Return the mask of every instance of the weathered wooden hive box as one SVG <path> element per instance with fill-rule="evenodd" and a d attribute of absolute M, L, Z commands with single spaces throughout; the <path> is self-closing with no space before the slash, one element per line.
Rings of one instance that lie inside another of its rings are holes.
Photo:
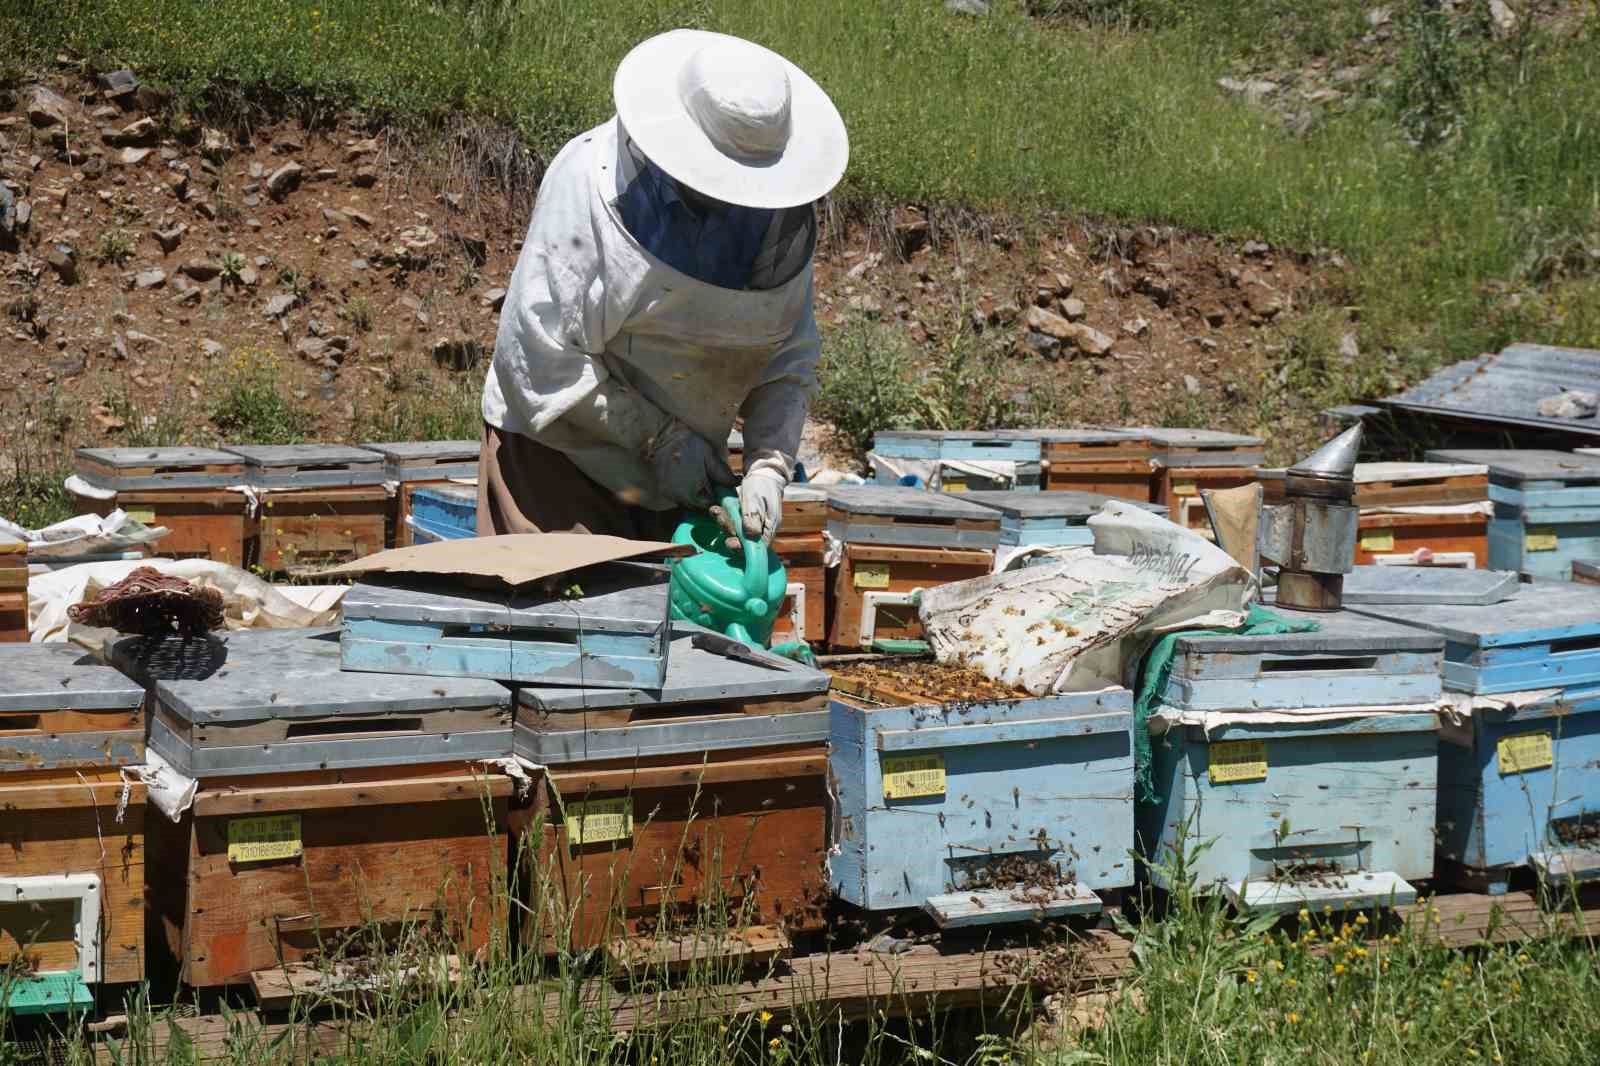
<path fill-rule="evenodd" d="M 1517 571 L 1537 578 L 1570 579 L 1572 560 L 1593 556 L 1600 548 L 1600 457 L 1545 450 L 1439 450 L 1426 453 L 1429 460 L 1487 465 L 1494 514 L 1488 525 L 1488 565 L 1491 569 Z"/>
<path fill-rule="evenodd" d="M 828 636 L 829 647 L 845 650 L 867 647 L 882 639 L 920 640 L 924 634 L 914 604 L 916 590 L 991 573 L 1001 520 L 998 513 L 955 496 L 899 487 L 855 486 L 829 490 L 827 533 L 844 546 L 834 577 L 833 613 Z"/>
<path fill-rule="evenodd" d="M 0 968 L 24 957 L 35 977 L 19 979 L 9 990 L 12 1007 L 61 1010 L 92 1007 L 87 984 L 136 982 L 144 978 L 145 789 L 135 778 L 125 786 L 121 768 L 144 761 L 144 689 L 112 669 L 95 663 L 80 649 L 62 644 L 9 644 L 0 647 L 0 856 Z"/>
<path fill-rule="evenodd" d="M 0 542 L 0 643 L 27 643 L 30 636 L 28 597 L 29 569 L 27 545 L 19 542 Z"/>
<path fill-rule="evenodd" d="M 447 486 L 453 478 L 477 478 L 480 447 L 478 441 L 413 441 L 362 443 L 361 448 L 383 456 L 385 479 L 393 489 L 389 542 L 398 547 L 413 543 L 411 526 L 408 521 L 413 509 L 412 495 L 422 486 Z"/>
<path fill-rule="evenodd" d="M 772 644 L 789 641 L 822 642 L 827 634 L 827 582 L 825 532 L 827 517 L 827 490 L 804 484 L 791 484 L 784 489 L 782 524 L 772 545 L 787 570 L 789 589 L 773 629 Z"/>
<path fill-rule="evenodd" d="M 407 498 L 407 512 L 403 523 L 406 529 L 404 538 L 397 534 L 396 541 L 403 544 L 437 542 L 444 540 L 466 539 L 476 535 L 477 488 L 472 486 L 442 483 L 415 486 Z"/>
<path fill-rule="evenodd" d="M 657 565 L 620 562 L 585 569 L 572 576 L 571 595 L 542 591 L 536 587 L 476 589 L 445 581 L 376 573 L 355 584 L 343 599 L 342 658 L 346 670 L 430 676 L 473 677 L 516 682 L 619 688 L 658 687 L 666 676 L 669 637 L 668 570 Z"/>
<path fill-rule="evenodd" d="M 1600 829 L 1600 589 L 1582 585 L 1537 582 L 1521 586 L 1509 601 L 1485 605 L 1372 605 L 1358 610 L 1431 631 L 1446 639 L 1445 685 L 1460 694 L 1443 718 L 1440 777 L 1439 850 L 1455 877 L 1494 892 L 1503 891 L 1515 869 L 1533 864 L 1547 875 L 1588 880 L 1600 874 L 1600 852 L 1593 851 Z"/>
<path fill-rule="evenodd" d="M 383 457 L 373 451 L 342 445 L 306 444 L 290 445 L 229 446 L 226 450 L 244 459 L 246 484 L 262 494 L 251 530 L 247 558 L 252 565 L 274 572 L 349 561 L 383 549 L 389 510 Z"/>
<path fill-rule="evenodd" d="M 1592 558 L 1588 559 L 1574 559 L 1572 565 L 1572 580 L 1579 583 L 1592 584 L 1600 584 L 1600 558 Z"/>
<path fill-rule="evenodd" d="M 245 482 L 243 458 L 223 450 L 193 447 L 121 448 L 78 448 L 74 454 L 75 475 L 94 489 L 115 493 L 109 498 L 73 494 L 80 511 L 105 516 L 118 507 L 146 525 L 167 527 L 170 532 L 154 546 L 155 555 L 206 558 L 238 566 L 244 564 L 247 536 L 247 500 L 243 493 L 229 488 Z"/>
<path fill-rule="evenodd" d="M 152 818 L 150 899 L 165 942 L 187 984 L 202 988 L 247 982 L 253 974 L 345 945 L 364 954 L 402 934 L 427 937 L 443 951 L 471 954 L 504 919 L 505 827 L 512 780 L 481 761 L 511 758 L 511 691 L 491 681 L 341 671 L 337 630 L 248 631 L 198 639 L 125 638 L 113 645 L 113 661 L 148 685 L 153 708 L 151 749 L 180 776 L 194 782 L 193 799 L 177 820 Z"/>
<path fill-rule="evenodd" d="M 1411 902 L 1416 896 L 1410 880 L 1431 877 L 1438 768 L 1436 713 L 1443 640 L 1435 635 L 1348 613 L 1275 611 L 1284 618 L 1316 620 L 1319 631 L 1273 635 L 1184 636 L 1178 641 L 1171 679 L 1150 725 L 1154 797 L 1139 808 L 1139 846 L 1151 863 L 1152 880 L 1164 889 L 1176 848 L 1189 849 L 1188 870 L 1204 888 L 1219 889 L 1240 907 L 1267 909 L 1331 906 L 1343 909 Z"/>
<path fill-rule="evenodd" d="M 1487 467 L 1480 464 L 1420 462 L 1357 463 L 1354 472 L 1357 505 L 1361 511 L 1356 560 L 1357 564 L 1454 566 L 1481 569 L 1488 565 L 1488 528 L 1490 512 Z"/>
<path fill-rule="evenodd" d="M 548 793 L 514 812 L 515 837 L 522 862 L 532 863 L 523 940 L 547 950 L 642 941 L 709 921 L 764 928 L 775 938 L 820 928 L 827 809 L 828 675 L 755 649 L 746 663 L 695 645 L 698 628 L 678 625 L 665 685 L 658 691 L 527 686 L 518 690 L 516 749 L 521 758 L 547 767 Z"/>
<path fill-rule="evenodd" d="M 1208 531 L 1209 525 L 1199 493 L 1201 489 L 1218 490 L 1252 484 L 1256 479 L 1255 469 L 1264 462 L 1263 440 L 1257 437 L 1204 429 L 1140 427 L 1134 431 L 1144 434 L 1151 443 L 1154 472 L 1154 502 L 1167 504 L 1169 520 L 1188 528 Z"/>
<path fill-rule="evenodd" d="M 927 664 L 932 688 L 967 692 L 975 698 L 943 699 L 901 689 L 902 679 L 837 675 L 831 707 L 831 777 L 836 806 L 828 878 L 838 898 L 869 911 L 923 908 L 943 927 L 956 928 L 1098 912 L 1135 881 L 1129 849 L 1134 817 L 1131 695 L 1122 689 L 1031 698 L 996 698 L 986 682 L 939 683 L 947 669 Z M 896 670 L 904 678 L 916 667 L 910 663 Z"/>
<path fill-rule="evenodd" d="M 999 431 L 991 432 L 918 430 L 914 431 L 883 431 L 874 435 L 873 454 L 889 459 L 933 464 L 938 471 L 939 489 L 948 492 L 1015 489 L 1029 491 L 1039 491 L 1042 462 L 1042 442 L 1033 435 Z M 1003 464 L 989 470 L 970 464 Z M 885 472 L 880 468 L 877 474 L 881 484 L 884 480 Z"/>
<path fill-rule="evenodd" d="M 1047 429 L 1011 431 L 1035 437 L 1041 441 L 1043 458 L 1043 487 L 1048 490 L 1096 493 L 1137 502 L 1152 502 L 1154 490 L 1154 446 L 1143 432 L 1123 429 Z"/>
<path fill-rule="evenodd" d="M 1086 522 L 1114 497 L 1094 492 L 1058 491 L 1041 493 L 980 491 L 966 494 L 962 499 L 1000 512 L 999 544 L 1004 547 L 1093 545 L 1094 537 Z M 1159 505 L 1144 504 L 1155 510 Z"/>

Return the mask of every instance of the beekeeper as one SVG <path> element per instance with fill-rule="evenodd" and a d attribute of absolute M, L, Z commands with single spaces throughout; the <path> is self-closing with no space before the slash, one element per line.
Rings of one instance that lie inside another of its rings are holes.
<path fill-rule="evenodd" d="M 769 540 L 776 531 L 815 381 L 819 342 L 813 315 L 812 259 L 818 232 L 814 204 L 836 184 L 846 167 L 849 143 L 841 118 L 827 95 L 800 69 L 766 48 L 722 34 L 678 29 L 643 41 L 624 58 L 614 78 L 615 117 L 566 144 L 543 179 L 521 254 L 509 284 L 484 393 L 478 522 L 479 534 L 574 531 L 666 540 L 681 508 L 707 509 L 735 486 L 747 534 Z M 744 475 L 731 474 L 726 442 L 737 418 L 743 418 Z"/>

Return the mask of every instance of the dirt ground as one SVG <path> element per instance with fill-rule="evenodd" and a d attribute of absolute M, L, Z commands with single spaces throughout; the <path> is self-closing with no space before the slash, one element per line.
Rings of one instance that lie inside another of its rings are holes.
<path fill-rule="evenodd" d="M 208 404 L 221 376 L 251 360 L 271 359 L 279 381 L 324 440 L 348 439 L 359 415 L 391 404 L 400 385 L 425 391 L 482 371 L 526 221 L 527 204 L 438 144 L 424 148 L 351 116 L 311 130 L 293 117 L 224 130 L 181 118 L 158 91 L 122 87 L 67 69 L 20 91 L 0 94 L 0 178 L 14 195 L 15 225 L 0 240 L 0 440 L 26 433 L 50 447 L 126 442 L 165 414 L 183 413 L 195 441 L 216 437 Z M 825 332 L 857 316 L 889 323 L 932 354 L 953 329 L 974 329 L 997 335 L 1040 381 L 1068 374 L 1081 402 L 1101 422 L 1172 421 L 1173 410 L 1209 411 L 1220 428 L 1257 429 L 1239 391 L 1256 388 L 1273 327 L 1293 313 L 1300 292 L 1323 282 L 1305 259 L 1251 242 L 1242 246 L 1156 228 L 1113 228 L 1057 218 L 1037 220 L 1024 240 L 991 219 L 929 217 L 914 206 L 873 221 L 827 218 L 817 265 L 818 316 Z M 41 424 L 36 412 L 47 398 L 54 413 Z"/>

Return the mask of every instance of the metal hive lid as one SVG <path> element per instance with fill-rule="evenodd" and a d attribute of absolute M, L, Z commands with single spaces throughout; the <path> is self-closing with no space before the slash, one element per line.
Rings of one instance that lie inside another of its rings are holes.
<path fill-rule="evenodd" d="M 156 681 L 152 688 L 162 706 L 191 722 L 202 724 L 352 715 L 411 713 L 453 709 L 510 707 L 511 691 L 497 682 L 478 679 L 351 672 L 342 670 L 338 629 L 316 629 L 242 631 L 228 634 L 224 641 L 225 657 L 208 678 Z"/>
<path fill-rule="evenodd" d="M 998 511 L 1006 517 L 1020 519 L 1087 518 L 1100 510 L 1103 505 L 1110 502 L 1124 503 L 1154 513 L 1166 514 L 1166 505 L 1133 501 L 1091 492 L 1069 491 L 1026 492 L 1022 491 L 976 491 L 964 493 L 962 499 Z"/>
<path fill-rule="evenodd" d="M 1230 446 L 1245 448 L 1255 448 L 1263 445 L 1263 438 L 1209 429 L 1181 427 L 1135 427 L 1129 431 L 1150 440 L 1154 444 L 1161 447 L 1175 447 L 1194 446 L 1207 447 Z"/>
<path fill-rule="evenodd" d="M 667 618 L 669 589 L 667 568 L 645 564 L 613 563 L 585 569 L 561 580 L 580 586 L 584 595 L 571 599 L 529 588 L 472 589 L 446 579 L 430 579 L 414 575 L 369 574 L 350 588 L 341 602 L 346 621 L 362 619 L 421 621 L 449 625 L 483 624 L 554 630 L 646 634 L 658 632 Z"/>
<path fill-rule="evenodd" d="M 327 466 L 342 465 L 358 467 L 382 464 L 383 457 L 377 453 L 351 446 L 332 444 L 296 444 L 292 445 L 258 445 L 228 446 L 228 451 L 243 458 L 251 466 L 267 468 L 309 465 Z"/>
<path fill-rule="evenodd" d="M 1515 595 L 1506 601 L 1481 605 L 1450 604 L 1354 605 L 1352 611 L 1437 632 L 1451 641 L 1475 647 L 1503 646 L 1589 636 L 1600 633 L 1600 587 L 1558 582 L 1539 582 L 1521 585 Z"/>
<path fill-rule="evenodd" d="M 135 468 L 155 465 L 170 468 L 197 467 L 228 464 L 241 465 L 242 457 L 237 454 L 210 448 L 181 446 L 177 447 L 131 447 L 77 448 L 73 454 L 115 468 Z"/>
<path fill-rule="evenodd" d="M 951 519 L 999 520 L 994 510 L 964 501 L 955 495 L 908 487 L 864 485 L 860 486 L 843 486 L 830 489 L 828 496 L 829 506 L 848 513 L 905 517 L 929 517 Z"/>
<path fill-rule="evenodd" d="M 542 711 L 573 711 L 588 708 L 638 706 L 664 706 L 692 702 L 788 696 L 803 697 L 828 691 L 830 680 L 826 673 L 752 648 L 776 668 L 770 669 L 741 662 L 693 646 L 693 635 L 700 627 L 674 622 L 665 684 L 659 693 L 640 689 L 607 689 L 549 686 L 526 686 L 517 688 L 518 705 Z"/>
<path fill-rule="evenodd" d="M 477 441 L 458 441 L 412 441 L 377 443 L 361 443 L 360 448 L 379 454 L 387 460 L 404 463 L 427 459 L 439 459 L 469 461 L 478 459 L 481 447 Z"/>
<path fill-rule="evenodd" d="M 1600 477 L 1600 457 L 1553 450 L 1526 449 L 1438 449 L 1427 451 L 1427 458 L 1436 461 L 1473 464 L 1487 466 L 1490 477 L 1503 482 L 1592 480 Z"/>
<path fill-rule="evenodd" d="M 1418 385 L 1380 401 L 1388 406 L 1425 413 L 1451 415 L 1478 421 L 1554 429 L 1588 437 L 1600 437 L 1600 419 L 1579 420 L 1543 417 L 1538 414 L 1538 401 L 1558 394 L 1564 387 L 1600 391 L 1600 351 L 1518 343 L 1493 354 L 1487 354 L 1443 368 Z"/>
<path fill-rule="evenodd" d="M 1438 634 L 1348 610 L 1325 612 L 1306 612 L 1275 606 L 1271 610 L 1287 619 L 1315 621 L 1320 627 L 1318 631 L 1254 636 L 1235 634 L 1216 636 L 1185 635 L 1178 638 L 1177 648 L 1185 652 L 1323 654 L 1356 654 L 1391 651 L 1441 652 L 1446 641 Z"/>
<path fill-rule="evenodd" d="M 117 670 L 103 664 L 78 647 L 59 643 L 44 644 L 27 643 L 23 644 L 0 644 L 0 712 L 23 712 L 58 710 L 81 710 L 90 711 L 132 709 L 141 705 L 145 696 L 144 688 Z"/>

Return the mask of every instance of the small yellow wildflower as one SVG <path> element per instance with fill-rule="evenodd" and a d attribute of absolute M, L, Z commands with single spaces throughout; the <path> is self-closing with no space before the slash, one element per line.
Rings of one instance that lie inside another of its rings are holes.
<path fill-rule="evenodd" d="M 763 1026 L 772 1020 L 773 1016 L 770 1011 L 763 1010 L 758 1015 L 758 1020 Z"/>
<path fill-rule="evenodd" d="M 1258 978 L 1258 974 L 1256 970 L 1251 969 L 1246 971 L 1245 977 L 1247 982 L 1254 984 Z"/>
<path fill-rule="evenodd" d="M 1273 960 L 1269 963 L 1276 971 L 1281 972 L 1285 969 L 1284 964 L 1279 960 Z"/>
<path fill-rule="evenodd" d="M 1365 958 L 1368 954 L 1368 950 L 1363 947 L 1355 947 L 1352 952 L 1355 957 L 1360 958 Z"/>
<path fill-rule="evenodd" d="M 1466 1050 L 1468 1057 L 1475 1058 L 1479 1057 L 1479 1052 L 1474 1048 L 1466 1048 Z"/>
<path fill-rule="evenodd" d="M 1300 1015 L 1296 1012 L 1289 1012 L 1286 1016 L 1286 1020 L 1291 1024 L 1298 1024 L 1300 1020 Z"/>
<path fill-rule="evenodd" d="M 1303 908 L 1298 912 L 1298 916 L 1301 921 L 1309 920 L 1310 916 L 1309 909 Z"/>
<path fill-rule="evenodd" d="M 1288 987 L 1292 988 L 1297 987 L 1297 981 L 1291 978 L 1290 979 L 1286 979 L 1285 983 Z"/>
<path fill-rule="evenodd" d="M 1358 914 L 1355 919 L 1355 924 L 1358 926 L 1364 926 L 1368 924 L 1368 920 L 1365 914 Z"/>
<path fill-rule="evenodd" d="M 1334 965 L 1333 971 L 1335 975 L 1340 975 L 1346 972 L 1346 966 L 1342 963 Z"/>
<path fill-rule="evenodd" d="M 1520 953 L 1517 957 L 1517 962 L 1526 963 L 1530 961 L 1530 957 L 1525 953 Z"/>
<path fill-rule="evenodd" d="M 768 1043 L 769 1048 L 775 1049 L 781 1046 L 782 1041 L 779 1037 L 771 1038 Z"/>
<path fill-rule="evenodd" d="M 1443 978 L 1440 982 L 1440 988 L 1447 990 L 1453 986 L 1451 980 L 1447 978 Z"/>

